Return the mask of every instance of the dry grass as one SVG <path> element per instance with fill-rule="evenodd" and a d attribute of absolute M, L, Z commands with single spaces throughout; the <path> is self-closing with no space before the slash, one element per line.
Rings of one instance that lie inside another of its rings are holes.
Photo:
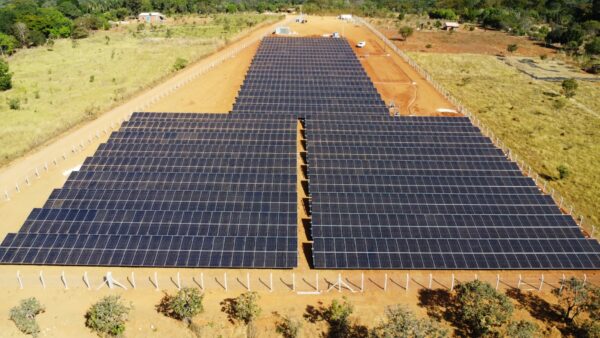
<path fill-rule="evenodd" d="M 537 173 L 550 179 L 550 185 L 557 190 L 574 205 L 576 212 L 585 216 L 587 224 L 600 224 L 600 165 L 600 126 L 599 107 L 600 88 L 597 84 L 581 83 L 575 99 L 587 107 L 588 111 L 580 108 L 571 100 L 567 100 L 557 95 L 560 91 L 560 84 L 533 80 L 492 56 L 465 54 L 445 54 L 411 53 L 409 54 L 469 108 L 474 113 L 504 142 L 533 168 Z M 557 168 L 560 164 L 568 167 L 570 174 L 566 179 L 559 179 Z M 555 103 L 558 99 L 565 102 L 565 107 L 557 109 Z"/>
<path fill-rule="evenodd" d="M 91 119 L 170 74 L 175 60 L 180 57 L 192 62 L 214 51 L 240 32 L 263 21 L 279 19 L 274 16 L 254 16 L 250 18 L 240 15 L 220 15 L 203 25 L 180 20 L 169 26 L 171 37 L 166 38 L 166 27 L 151 28 L 148 24 L 143 31 L 138 32 L 136 24 L 106 32 L 99 32 L 89 38 L 77 41 L 75 46 L 69 39 L 57 40 L 51 51 L 44 47 L 20 51 L 8 61 L 13 74 L 13 89 L 0 94 L 0 165 L 5 164 L 83 121 Z M 8 101 L 15 98 L 20 100 L 20 110 L 9 109 Z"/>

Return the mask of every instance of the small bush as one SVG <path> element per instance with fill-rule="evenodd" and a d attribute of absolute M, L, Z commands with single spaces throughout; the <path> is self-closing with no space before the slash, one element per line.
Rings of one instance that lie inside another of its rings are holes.
<path fill-rule="evenodd" d="M 547 54 L 543 54 L 541 55 L 540 56 L 541 61 L 542 60 L 546 60 L 547 58 Z"/>
<path fill-rule="evenodd" d="M 574 79 L 565 79 L 561 84 L 565 97 L 570 98 L 574 96 L 576 91 L 578 87 L 578 82 Z"/>
<path fill-rule="evenodd" d="M 36 298 L 29 298 L 21 301 L 19 306 L 13 307 L 10 311 L 10 318 L 21 332 L 37 337 L 40 331 L 39 325 L 35 320 L 36 315 L 45 312 L 45 309 L 39 302 Z"/>
<path fill-rule="evenodd" d="M 280 334 L 285 338 L 295 338 L 299 337 L 302 325 L 300 321 L 292 319 L 288 316 L 284 316 L 281 321 L 277 323 L 276 331 Z"/>
<path fill-rule="evenodd" d="M 7 103 L 10 109 L 13 110 L 19 110 L 21 106 L 21 102 L 19 98 L 7 98 Z"/>
<path fill-rule="evenodd" d="M 201 294 L 200 290 L 195 288 L 186 288 L 184 287 L 173 296 L 167 294 L 163 298 L 157 308 L 158 311 L 170 317 L 180 320 L 184 320 L 191 321 L 192 318 L 203 312 L 203 294 Z"/>
<path fill-rule="evenodd" d="M 559 179 L 563 179 L 567 178 L 570 174 L 569 168 L 562 164 L 557 167 L 557 170 L 559 174 Z"/>
<path fill-rule="evenodd" d="M 405 40 L 413 34 L 414 30 L 412 27 L 406 26 L 404 26 L 399 29 L 399 33 L 402 37 Z"/>
<path fill-rule="evenodd" d="M 9 70 L 9 67 L 8 63 L 4 59 L 0 58 L 0 91 L 4 91 L 8 90 L 12 88 L 12 74 Z"/>
<path fill-rule="evenodd" d="M 188 63 L 188 62 L 186 59 L 179 57 L 175 60 L 173 67 L 173 71 L 178 71 L 186 67 Z"/>
<path fill-rule="evenodd" d="M 246 292 L 235 298 L 232 307 L 233 316 L 235 319 L 244 323 L 247 325 L 251 322 L 255 320 L 261 313 L 261 309 L 257 303 L 259 297 L 256 292 Z"/>
<path fill-rule="evenodd" d="M 518 50 L 518 45 L 516 44 L 508 44 L 507 47 L 507 51 L 511 53 L 513 53 Z"/>
<path fill-rule="evenodd" d="M 432 46 L 431 44 L 427 44 L 425 47 L 429 49 L 433 47 Z"/>
<path fill-rule="evenodd" d="M 511 322 L 508 326 L 506 332 L 506 336 L 512 338 L 528 338 L 535 337 L 539 336 L 538 327 L 535 323 L 523 320 L 516 322 Z"/>
<path fill-rule="evenodd" d="M 470 26 L 469 29 L 469 31 L 474 31 L 475 29 L 475 27 L 474 26 Z"/>
<path fill-rule="evenodd" d="M 91 307 L 86 314 L 86 326 L 101 335 L 110 336 L 119 336 L 123 334 L 125 330 L 125 324 L 128 318 L 130 308 L 122 304 L 119 296 L 107 296 L 102 299 Z"/>
<path fill-rule="evenodd" d="M 95 80 L 95 76 L 94 75 L 90 75 L 89 80 L 90 83 L 93 83 Z"/>
<path fill-rule="evenodd" d="M 352 304 L 346 300 L 345 296 L 342 303 L 334 299 L 329 307 L 325 309 L 323 314 L 323 318 L 327 321 L 330 327 L 329 333 L 329 337 L 345 337 L 349 335 L 351 331 L 351 325 L 349 317 L 353 312 L 354 308 Z"/>

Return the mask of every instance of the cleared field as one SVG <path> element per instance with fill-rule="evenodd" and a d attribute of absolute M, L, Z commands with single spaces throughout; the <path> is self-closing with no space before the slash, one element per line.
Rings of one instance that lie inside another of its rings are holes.
<path fill-rule="evenodd" d="M 161 27 L 146 27 L 139 31 L 136 24 L 106 32 L 99 32 L 91 37 L 73 42 L 67 39 L 57 40 L 51 51 L 46 48 L 38 48 L 20 51 L 8 61 L 13 75 L 14 89 L 0 94 L 0 123 L 2 130 L 0 137 L 0 165 L 5 164 L 83 121 L 93 119 L 105 111 L 144 89 L 173 72 L 173 64 L 178 57 L 192 62 L 218 49 L 241 32 L 261 22 L 279 19 L 275 16 L 241 15 L 220 15 L 202 22 L 194 23 L 188 19 L 182 19 Z M 12 99 L 19 99 L 21 109 L 11 110 L 7 102 Z"/>
<path fill-rule="evenodd" d="M 474 113 L 502 140 L 533 168 L 539 174 L 548 178 L 551 186 L 563 194 L 587 220 L 584 224 L 600 224 L 600 211 L 597 206 L 600 202 L 600 167 L 596 164 L 600 163 L 600 116 L 598 111 L 600 88 L 597 84 L 582 82 L 574 99 L 567 100 L 559 98 L 560 84 L 533 80 L 520 72 L 491 56 L 468 54 L 409 53 L 415 60 L 431 73 L 433 77 L 448 89 Z M 569 170 L 569 176 L 560 180 L 557 167 L 564 164 Z M 558 102 L 564 102 L 564 107 L 560 108 Z"/>

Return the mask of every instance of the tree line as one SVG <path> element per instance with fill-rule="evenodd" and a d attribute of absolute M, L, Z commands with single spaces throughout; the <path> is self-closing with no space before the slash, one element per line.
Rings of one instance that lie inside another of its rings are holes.
<path fill-rule="evenodd" d="M 515 306 L 511 297 L 529 310 L 532 316 L 559 324 L 561 334 L 585 338 L 591 338 L 600 336 L 600 289 L 578 278 L 571 278 L 552 290 L 557 304 L 550 304 L 530 293 L 523 293 L 518 289 L 509 289 L 506 294 L 498 291 L 488 283 L 477 280 L 458 284 L 453 293 L 442 289 L 422 289 L 419 305 L 427 308 L 427 316 L 420 318 L 405 305 L 400 304 L 386 308 L 383 317 L 371 329 L 351 319 L 355 306 L 344 297 L 340 300 L 335 299 L 327 306 L 307 306 L 303 318 L 277 314 L 276 332 L 285 338 L 295 338 L 301 335 L 304 320 L 311 323 L 324 322 L 328 328 L 321 336 L 332 338 L 415 338 L 440 338 L 452 336 L 452 331 L 443 322 L 451 323 L 455 335 L 469 337 L 500 337 L 525 338 L 545 336 L 549 333 L 532 321 L 522 318 L 514 319 Z M 166 293 L 155 308 L 157 312 L 182 322 L 197 337 L 203 336 L 203 328 L 194 318 L 204 312 L 204 295 L 200 289 L 184 287 L 175 294 Z M 100 336 L 107 337 L 123 336 L 131 307 L 123 303 L 118 296 L 108 296 L 91 306 L 85 315 L 85 325 Z M 220 303 L 221 311 L 227 314 L 229 322 L 246 327 L 247 337 L 260 337 L 255 323 L 263 311 L 258 303 L 260 296 L 255 292 L 246 292 L 235 298 L 227 298 Z M 28 298 L 10 310 L 10 318 L 21 332 L 37 337 L 42 330 L 34 318 L 46 310 L 36 298 Z"/>

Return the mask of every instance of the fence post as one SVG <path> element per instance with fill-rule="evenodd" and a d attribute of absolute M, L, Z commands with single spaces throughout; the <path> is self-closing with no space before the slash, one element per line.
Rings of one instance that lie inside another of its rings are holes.
<path fill-rule="evenodd" d="M 204 276 L 202 271 L 200 274 L 200 282 L 202 291 L 205 291 L 204 282 Z"/>
<path fill-rule="evenodd" d="M 430 289 L 431 291 L 432 285 L 432 273 L 430 273 L 429 276 L 429 282 L 428 289 Z"/>
<path fill-rule="evenodd" d="M 131 273 L 131 278 L 132 276 L 131 280 L 133 288 L 135 289 L 136 287 L 134 272 L 133 270 Z"/>
<path fill-rule="evenodd" d="M 292 273 L 292 291 L 296 291 L 295 273 Z"/>
<path fill-rule="evenodd" d="M 246 279 L 247 284 L 246 286 L 248 291 L 250 291 L 250 279 L 249 272 L 247 272 Z"/>
<path fill-rule="evenodd" d="M 155 270 L 154 274 L 155 288 L 156 291 L 159 291 L 159 285 L 157 273 Z"/>
<path fill-rule="evenodd" d="M 20 270 L 19 272 L 18 270 L 16 274 L 19 285 L 19 288 L 22 289 L 23 289 L 23 284 L 22 279 L 20 274 Z"/>
<path fill-rule="evenodd" d="M 539 289 L 540 293 L 541 292 L 543 284 L 544 284 L 544 276 L 542 273 L 541 277 L 541 281 Z"/>
<path fill-rule="evenodd" d="M 64 270 L 61 273 L 61 278 L 65 287 L 65 289 L 68 289 L 67 279 L 66 278 Z"/>
<path fill-rule="evenodd" d="M 500 279 L 500 275 L 498 273 L 497 275 L 496 285 L 495 289 L 498 290 L 499 286 Z"/>
<path fill-rule="evenodd" d="M 270 292 L 273 292 L 273 275 L 271 271 L 269 276 L 270 278 Z"/>
<path fill-rule="evenodd" d="M 518 285 L 517 283 L 517 288 L 520 289 L 520 287 L 522 280 L 522 276 L 523 275 L 519 274 Z"/>
<path fill-rule="evenodd" d="M 317 271 L 316 276 L 316 281 L 315 285 L 317 293 L 319 290 L 319 275 Z"/>
<path fill-rule="evenodd" d="M 453 291 L 454 287 L 455 278 L 454 277 L 454 273 L 452 273 L 451 278 L 451 286 L 450 291 Z"/>
<path fill-rule="evenodd" d="M 361 272 L 361 293 L 364 292 L 364 272 Z"/>
<path fill-rule="evenodd" d="M 406 273 L 406 280 L 405 289 L 407 293 L 409 289 L 409 285 L 410 279 L 409 273 Z"/>
<path fill-rule="evenodd" d="M 178 270 L 177 275 L 177 284 L 178 290 L 181 290 L 180 272 Z"/>
<path fill-rule="evenodd" d="M 43 271 L 40 271 L 39 275 L 40 281 L 44 289 L 46 289 L 46 286 L 43 274 Z"/>
<path fill-rule="evenodd" d="M 88 278 L 87 271 L 84 271 L 84 275 L 83 276 L 84 282 L 86 285 L 89 291 L 90 288 L 91 290 L 91 286 Z"/>

